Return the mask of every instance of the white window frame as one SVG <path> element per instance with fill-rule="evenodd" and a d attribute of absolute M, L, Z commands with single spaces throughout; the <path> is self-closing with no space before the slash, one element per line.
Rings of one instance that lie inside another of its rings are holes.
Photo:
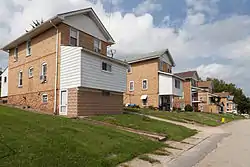
<path fill-rule="evenodd" d="M 14 61 L 16 62 L 18 59 L 18 47 L 15 47 L 14 50 Z"/>
<path fill-rule="evenodd" d="M 94 51 L 100 53 L 102 48 L 102 41 L 96 38 L 94 38 Z M 99 46 L 96 46 L 97 45 Z"/>
<path fill-rule="evenodd" d="M 48 67 L 47 63 L 43 62 L 45 63 L 42 63 L 41 68 L 41 74 L 42 76 L 46 76 L 48 72 Z M 46 75 L 44 73 L 44 68 L 45 64 L 47 68 Z"/>
<path fill-rule="evenodd" d="M 28 40 L 26 43 L 26 56 L 31 56 L 32 53 L 31 48 L 31 40 Z"/>
<path fill-rule="evenodd" d="M 181 81 L 177 79 L 175 79 L 175 88 L 177 89 L 181 89 Z M 179 82 L 179 87 L 178 85 Z"/>
<path fill-rule="evenodd" d="M 18 87 L 21 88 L 23 87 L 23 71 L 19 71 L 18 76 Z M 22 84 L 20 84 L 20 82 L 22 79 Z M 22 73 L 22 78 L 21 76 Z"/>
<path fill-rule="evenodd" d="M 71 46 L 75 46 L 71 44 L 71 37 L 76 39 L 77 41 L 76 42 L 76 46 L 75 47 L 79 46 L 79 31 L 76 29 L 72 27 L 70 27 L 70 31 L 69 42 L 70 47 Z M 76 32 L 76 36 L 77 37 L 73 36 L 72 31 L 75 31 Z"/>
<path fill-rule="evenodd" d="M 32 67 L 31 66 L 28 70 L 28 76 L 29 78 L 33 78 L 33 72 L 34 68 Z M 31 72 L 32 70 L 32 74 Z"/>
<path fill-rule="evenodd" d="M 143 79 L 142 82 L 142 90 L 147 90 L 148 88 L 148 79 Z M 146 81 L 146 88 L 144 88 L 144 84 L 143 86 L 144 81 Z"/>
<path fill-rule="evenodd" d="M 132 92 L 135 90 L 135 86 L 134 81 L 130 81 L 129 84 L 129 91 Z M 131 89 L 131 82 L 133 85 L 133 89 Z"/>
<path fill-rule="evenodd" d="M 7 75 L 6 77 L 5 75 L 4 80 L 3 82 L 6 83 L 7 81 Z"/>
<path fill-rule="evenodd" d="M 105 72 L 112 73 L 112 64 L 104 61 L 102 61 L 101 66 L 102 71 Z M 106 69 L 107 70 L 103 69 L 103 63 L 105 63 L 107 65 Z M 109 67 L 111 68 L 108 68 Z M 109 69 L 110 69 L 110 70 L 109 71 Z"/>
<path fill-rule="evenodd" d="M 42 102 L 43 104 L 47 104 L 48 103 L 48 94 L 42 94 Z M 46 96 L 47 98 L 46 102 L 45 100 L 44 102 L 44 96 Z"/>

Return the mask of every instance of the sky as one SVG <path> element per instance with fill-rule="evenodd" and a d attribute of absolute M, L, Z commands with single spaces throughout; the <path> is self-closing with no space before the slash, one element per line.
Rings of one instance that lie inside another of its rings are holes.
<path fill-rule="evenodd" d="M 243 88 L 246 95 L 250 96 L 250 27 L 250 0 L 52 0 L 0 0 L 0 47 L 4 46 L 10 41 L 25 33 L 26 30 L 31 28 L 30 24 L 33 20 L 48 19 L 59 13 L 88 7 L 92 7 L 100 18 L 117 43 L 111 47 L 116 50 L 116 57 L 127 54 L 137 54 L 166 49 L 168 48 L 176 63 L 175 72 L 180 72 L 190 70 L 197 70 L 200 77 L 204 79 L 207 77 L 215 77 L 226 81 L 235 83 L 238 87 Z M 5 68 L 8 63 L 8 55 L 0 50 L 0 67 Z"/>

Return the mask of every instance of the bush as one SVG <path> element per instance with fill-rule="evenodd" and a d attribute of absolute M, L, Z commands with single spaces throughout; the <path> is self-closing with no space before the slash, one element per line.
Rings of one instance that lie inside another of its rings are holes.
<path fill-rule="evenodd" d="M 178 109 L 175 107 L 173 107 L 173 111 L 176 111 Z"/>
<path fill-rule="evenodd" d="M 185 106 L 185 111 L 192 112 L 193 111 L 193 107 L 192 106 L 188 104 L 188 105 Z"/>
<path fill-rule="evenodd" d="M 140 112 L 140 108 L 129 107 L 125 107 L 124 109 L 125 111 L 134 112 Z"/>

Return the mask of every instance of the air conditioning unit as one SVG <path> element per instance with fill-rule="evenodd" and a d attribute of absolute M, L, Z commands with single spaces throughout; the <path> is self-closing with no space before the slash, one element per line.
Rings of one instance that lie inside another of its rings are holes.
<path fill-rule="evenodd" d="M 41 83 L 45 83 L 47 78 L 45 75 L 41 75 L 40 78 Z"/>

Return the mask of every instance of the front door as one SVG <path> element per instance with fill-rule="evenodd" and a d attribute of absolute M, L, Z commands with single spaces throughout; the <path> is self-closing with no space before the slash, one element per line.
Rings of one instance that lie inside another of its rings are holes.
<path fill-rule="evenodd" d="M 61 91 L 60 107 L 60 113 L 58 114 L 63 115 L 67 115 L 67 91 L 65 90 L 63 91 Z"/>

